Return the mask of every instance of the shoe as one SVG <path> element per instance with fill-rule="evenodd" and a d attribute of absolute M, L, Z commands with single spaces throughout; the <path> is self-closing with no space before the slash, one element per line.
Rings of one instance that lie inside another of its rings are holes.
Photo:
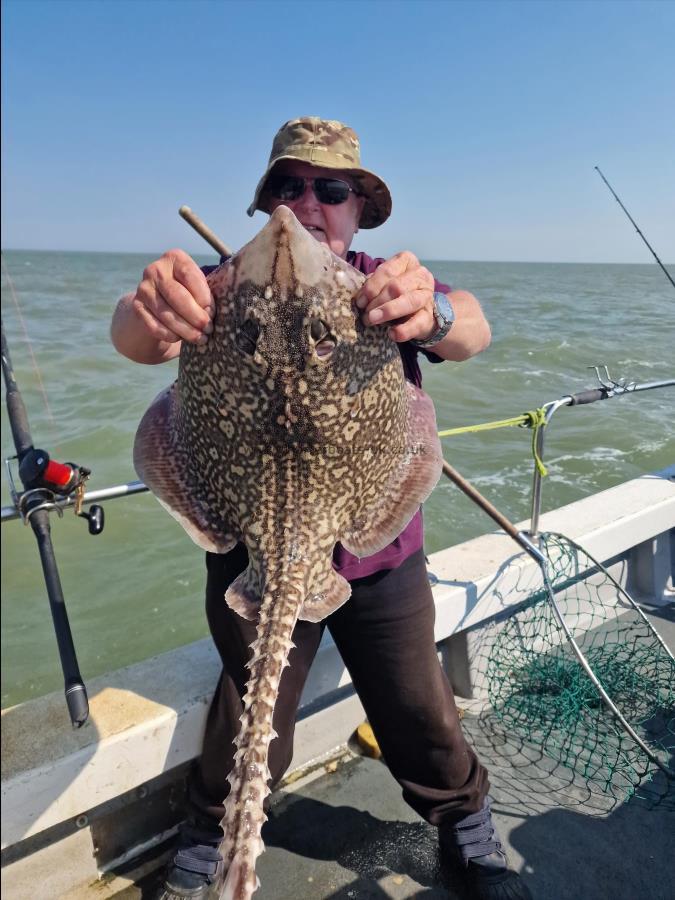
<path fill-rule="evenodd" d="M 163 887 L 156 900 L 211 900 L 214 896 L 212 888 L 218 874 L 222 858 L 218 850 L 220 836 L 205 832 L 190 825 L 184 825 L 181 829 L 181 842 L 180 847 L 168 869 Z"/>
<path fill-rule="evenodd" d="M 520 875 L 514 870 L 509 868 L 506 856 L 502 851 L 496 851 L 491 854 L 470 860 L 466 867 L 465 878 L 475 900 L 532 900 L 532 894 Z"/>
<path fill-rule="evenodd" d="M 487 798 L 482 810 L 457 822 L 439 827 L 439 845 L 442 864 L 452 868 L 454 873 L 460 872 L 471 900 L 533 900 L 531 892 L 518 873 L 510 868 L 493 822 L 489 803 Z"/>

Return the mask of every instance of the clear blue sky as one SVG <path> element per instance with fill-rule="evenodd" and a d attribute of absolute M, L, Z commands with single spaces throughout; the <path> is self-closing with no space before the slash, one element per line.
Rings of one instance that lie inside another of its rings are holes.
<path fill-rule="evenodd" d="M 176 214 L 187 203 L 231 246 L 241 246 L 263 223 L 262 213 L 251 220 L 244 214 L 280 123 L 298 115 L 319 115 L 349 122 L 361 136 L 363 162 L 389 182 L 394 199 L 393 219 L 379 230 L 358 234 L 354 247 L 385 256 L 407 247 L 428 259 L 650 262 L 651 256 L 592 167 L 599 164 L 664 262 L 675 260 L 675 2 L 357 2 L 242 2 L 163 0 L 3 0 L 3 172 L 2 247 L 153 252 L 179 246 L 196 253 L 205 247 Z"/>

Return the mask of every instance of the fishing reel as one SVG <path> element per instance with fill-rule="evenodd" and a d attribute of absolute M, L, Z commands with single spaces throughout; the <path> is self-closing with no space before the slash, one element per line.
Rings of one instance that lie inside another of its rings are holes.
<path fill-rule="evenodd" d="M 19 462 L 19 475 L 26 490 L 32 490 L 42 488 L 49 490 L 56 494 L 67 496 L 74 492 L 86 479 L 90 475 L 90 470 L 70 462 L 60 463 L 52 460 L 47 452 L 41 449 L 31 448 L 22 457 Z"/>
<path fill-rule="evenodd" d="M 92 470 L 72 462 L 61 463 L 51 459 L 45 450 L 30 447 L 19 459 L 18 472 L 25 491 L 19 496 L 12 485 L 13 498 L 25 522 L 29 520 L 31 514 L 39 508 L 56 509 L 61 516 L 63 501 L 72 497 L 76 515 L 87 520 L 89 533 L 95 536 L 102 532 L 105 521 L 103 508 L 96 504 L 91 505 L 88 511 L 83 511 L 84 486 Z"/>

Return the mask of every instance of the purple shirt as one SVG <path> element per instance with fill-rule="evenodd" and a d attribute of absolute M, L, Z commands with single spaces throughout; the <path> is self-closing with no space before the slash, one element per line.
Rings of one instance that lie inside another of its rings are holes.
<path fill-rule="evenodd" d="M 421 509 L 419 509 L 398 537 L 389 545 L 377 553 L 360 559 L 347 551 L 340 543 L 336 544 L 333 554 L 333 568 L 349 581 L 399 566 L 410 556 L 423 546 L 423 529 Z M 441 358 L 432 352 L 415 347 L 409 342 L 398 344 L 401 355 L 405 378 L 420 388 L 422 383 L 422 375 L 417 359 L 418 353 L 422 352 L 431 363 L 443 362 Z M 347 262 L 365 275 L 371 275 L 385 260 L 381 258 L 372 258 L 362 252 L 348 251 Z M 447 294 L 452 288 L 436 280 L 434 290 Z M 216 266 L 202 267 L 204 274 L 208 275 Z"/>

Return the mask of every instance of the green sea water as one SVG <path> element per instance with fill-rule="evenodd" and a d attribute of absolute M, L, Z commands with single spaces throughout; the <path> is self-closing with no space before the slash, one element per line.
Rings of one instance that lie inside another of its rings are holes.
<path fill-rule="evenodd" d="M 483 355 L 462 364 L 424 365 L 424 384 L 435 401 L 439 429 L 511 417 L 593 384 L 595 377 L 586 367 L 606 363 L 612 375 L 643 383 L 675 377 L 675 293 L 656 265 L 592 265 L 438 261 L 428 265 L 439 279 L 474 292 L 481 300 L 493 328 L 493 344 Z M 116 355 L 108 339 L 109 320 L 117 298 L 134 287 L 152 255 L 5 251 L 2 278 L 3 317 L 17 380 L 25 399 L 35 443 L 58 459 L 72 460 L 93 470 L 88 489 L 95 490 L 135 479 L 130 452 L 137 424 L 153 396 L 175 377 L 176 363 L 155 367 L 138 366 Z M 203 554 L 150 495 L 108 501 L 104 534 L 91 538 L 84 521 L 67 512 L 62 520 L 52 516 L 53 539 L 82 674 L 87 679 L 205 636 Z M 559 411 L 547 431 L 544 509 L 550 509 L 675 462 L 675 387 Z M 34 537 L 30 529 L 15 521 L 2 524 L 2 708 L 62 687 L 58 656 Z M 532 470 L 529 429 L 509 428 L 443 440 L 444 455 L 513 521 L 529 516 Z M 492 523 L 447 481 L 441 482 L 424 508 L 429 553 L 493 529 Z M 4 407 L 2 418 L 2 457 L 14 453 Z M 6 479 L 3 473 L 2 504 L 10 503 Z"/>

